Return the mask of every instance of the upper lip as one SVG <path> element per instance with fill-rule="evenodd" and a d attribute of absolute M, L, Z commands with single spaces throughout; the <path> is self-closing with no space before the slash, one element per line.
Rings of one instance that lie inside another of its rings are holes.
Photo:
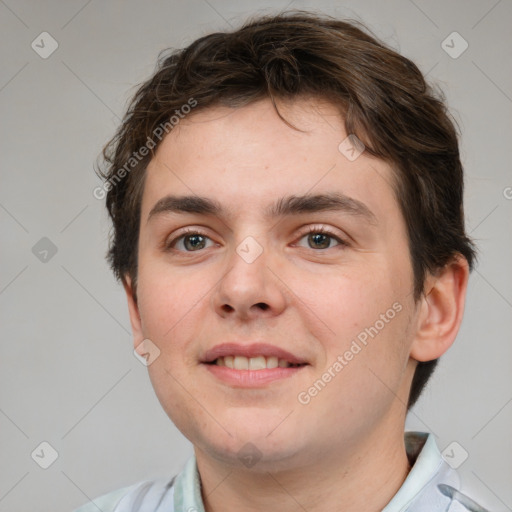
<path fill-rule="evenodd" d="M 308 364 L 305 360 L 300 358 L 285 350 L 270 344 L 260 343 L 243 344 L 237 343 L 222 343 L 206 351 L 202 359 L 202 363 L 211 363 L 220 357 L 229 356 L 241 356 L 249 358 L 258 356 L 271 357 L 273 356 L 286 361 L 292 364 Z"/>

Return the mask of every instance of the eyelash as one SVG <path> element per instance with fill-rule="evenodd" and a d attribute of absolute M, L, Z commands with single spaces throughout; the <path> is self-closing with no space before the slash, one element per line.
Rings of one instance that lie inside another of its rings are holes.
<path fill-rule="evenodd" d="M 320 252 L 337 247 L 348 247 L 349 244 L 331 231 L 325 227 L 312 225 L 308 227 L 308 229 L 300 234 L 299 240 L 310 234 L 320 234 L 325 235 L 337 241 L 339 246 L 329 247 L 325 249 L 310 249 L 316 252 Z M 211 238 L 205 233 L 198 229 L 187 228 L 179 235 L 164 243 L 164 250 L 169 251 L 175 251 L 189 253 L 200 252 L 198 251 L 183 251 L 174 249 L 174 245 L 180 240 L 192 235 L 199 235 L 209 239 Z"/>
<path fill-rule="evenodd" d="M 335 247 L 348 247 L 349 244 L 344 240 L 342 239 L 332 231 L 322 226 L 314 225 L 310 225 L 312 226 L 308 226 L 308 229 L 300 234 L 299 240 L 308 235 L 313 234 L 319 234 L 326 235 L 332 239 L 336 240 L 339 244 L 338 246 L 330 247 L 326 249 L 321 249 L 317 250 L 311 249 L 316 251 L 314 252 L 324 251 L 328 249 L 332 249 Z"/>

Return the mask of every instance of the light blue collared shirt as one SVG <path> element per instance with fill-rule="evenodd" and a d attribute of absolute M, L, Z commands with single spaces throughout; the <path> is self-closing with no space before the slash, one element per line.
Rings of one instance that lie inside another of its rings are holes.
<path fill-rule="evenodd" d="M 415 461 L 411 470 L 400 488 L 382 512 L 489 512 L 461 491 L 459 474 L 445 460 L 438 449 L 433 435 L 421 432 L 405 432 L 404 436 L 406 449 L 409 459 Z M 173 479 L 162 479 L 141 482 L 118 490 L 100 497 L 74 511 L 77 512 L 120 512 L 205 512 L 201 491 L 201 483 L 194 454 L 187 462 L 183 470 Z"/>

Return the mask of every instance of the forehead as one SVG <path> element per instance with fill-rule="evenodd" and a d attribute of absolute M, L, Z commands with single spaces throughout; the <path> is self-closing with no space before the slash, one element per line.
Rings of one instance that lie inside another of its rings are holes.
<path fill-rule="evenodd" d="M 194 196 L 213 199 L 208 206 L 210 213 L 235 217 L 246 214 L 258 214 L 265 218 L 279 210 L 279 199 L 294 196 L 343 196 L 355 209 L 366 210 L 368 220 L 376 220 L 398 210 L 392 186 L 392 170 L 387 163 L 363 153 L 354 160 L 347 151 L 347 135 L 339 110 L 327 101 L 299 100 L 278 105 L 279 110 L 285 119 L 298 129 L 289 126 L 280 118 L 269 100 L 263 100 L 241 108 L 213 107 L 191 114 L 179 123 L 161 143 L 155 156 L 148 166 L 142 208 L 142 218 L 147 220 L 150 214 L 161 207 L 165 208 L 166 196 Z"/>

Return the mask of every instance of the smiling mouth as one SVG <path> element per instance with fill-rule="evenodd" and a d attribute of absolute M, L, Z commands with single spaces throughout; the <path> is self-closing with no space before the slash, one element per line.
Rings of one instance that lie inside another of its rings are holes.
<path fill-rule="evenodd" d="M 279 358 L 275 356 L 258 356 L 249 358 L 242 356 L 223 356 L 225 357 L 220 357 L 206 364 L 225 367 L 237 370 L 261 370 L 277 368 L 291 368 L 304 366 L 308 363 L 300 364 L 295 364 Z"/>

